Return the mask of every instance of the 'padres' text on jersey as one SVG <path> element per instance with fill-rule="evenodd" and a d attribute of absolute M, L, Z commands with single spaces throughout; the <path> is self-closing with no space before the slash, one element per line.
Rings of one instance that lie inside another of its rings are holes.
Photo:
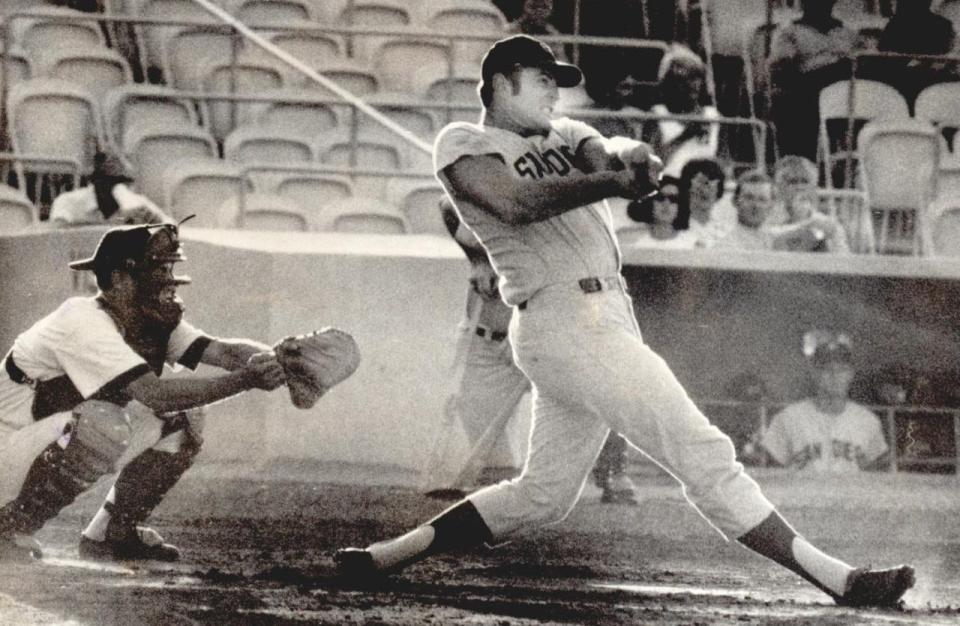
<path fill-rule="evenodd" d="M 537 180 L 553 177 L 585 176 L 574 164 L 577 150 L 584 142 L 601 136 L 595 129 L 581 122 L 564 118 L 553 121 L 551 131 L 546 137 L 538 135 L 527 137 L 499 128 L 467 123 L 454 123 L 443 129 L 437 138 L 434 155 L 434 166 L 439 179 L 454 201 L 462 219 L 483 244 L 500 279 L 500 290 L 504 300 L 512 305 L 522 302 L 546 285 L 574 281 L 591 276 L 605 277 L 619 275 L 620 257 L 606 201 L 590 204 L 543 221 L 517 226 L 506 224 L 458 195 L 443 174 L 443 169 L 464 157 L 490 155 L 501 158 L 515 177 Z"/>
<path fill-rule="evenodd" d="M 859 470 L 860 466 L 876 460 L 888 449 L 878 418 L 867 409 L 853 402 L 848 402 L 842 413 L 835 416 L 821 413 L 810 398 L 790 405 L 773 417 L 769 428 L 764 435 L 762 445 L 780 464 L 796 468 L 838 472 Z"/>

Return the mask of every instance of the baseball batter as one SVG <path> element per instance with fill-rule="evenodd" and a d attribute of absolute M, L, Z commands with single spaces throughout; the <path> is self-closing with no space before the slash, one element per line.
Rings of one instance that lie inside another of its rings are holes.
<path fill-rule="evenodd" d="M 817 345 L 810 357 L 811 372 L 815 388 L 814 396 L 789 405 L 773 417 L 760 442 L 764 451 L 779 465 L 800 469 L 843 473 L 878 468 L 886 463 L 888 448 L 878 417 L 867 408 L 849 399 L 849 390 L 854 374 L 851 349 L 845 335 L 837 335 L 826 339 Z"/>
<path fill-rule="evenodd" d="M 189 277 L 173 275 L 173 264 L 183 258 L 176 224 L 111 229 L 102 237 L 92 258 L 70 264 L 73 269 L 94 271 L 100 291 L 95 297 L 73 297 L 18 336 L 5 358 L 0 376 L 0 446 L 9 452 L 28 439 L 15 436 L 29 430 L 45 446 L 26 468 L 16 468 L 23 476 L 17 497 L 0 507 L 0 559 L 28 560 L 41 557 L 40 546 L 31 536 L 99 478 L 111 472 L 128 444 L 130 431 L 125 406 L 134 399 L 152 409 L 163 424 L 159 442 L 130 461 L 119 474 L 104 503 L 80 538 L 80 556 L 97 559 L 177 559 L 180 551 L 142 523 L 191 464 L 200 447 L 202 422 L 194 409 L 250 389 L 272 390 L 285 382 L 284 370 L 268 346 L 248 339 L 220 339 L 208 335 L 182 319 L 183 306 L 175 288 L 190 282 Z M 229 370 L 223 375 L 169 379 L 159 378 L 164 366 L 196 368 L 200 362 Z"/>
<path fill-rule="evenodd" d="M 497 277 L 482 246 L 473 233 L 461 222 L 449 200 L 445 198 L 440 202 L 441 214 L 448 231 L 464 252 L 471 266 L 470 290 L 467 295 L 467 311 L 480 307 L 476 324 L 464 323 L 463 330 L 474 335 L 467 344 L 464 368 L 452 402 L 452 408 L 459 417 L 470 445 L 474 448 L 483 441 L 485 432 L 492 424 L 505 423 L 512 417 L 521 399 L 530 388 L 530 383 L 522 371 L 515 365 L 507 336 L 512 309 L 500 299 Z M 626 473 L 626 442 L 621 436 L 611 432 L 592 472 L 597 486 L 602 489 L 601 501 L 608 503 L 637 504 L 636 489 Z M 458 484 L 430 492 L 445 495 L 456 492 L 459 488 L 474 484 L 481 468 L 478 462 L 460 475 Z M 481 457 L 505 456 L 506 452 L 494 451 L 492 446 Z M 496 440 L 488 439 L 494 445 Z"/>
<path fill-rule="evenodd" d="M 552 119 L 560 87 L 575 86 L 582 78 L 578 67 L 559 63 L 547 47 L 535 39 L 517 35 L 495 43 L 484 57 L 479 93 L 485 109 L 480 124 L 453 123 L 440 132 L 435 145 L 435 170 L 462 218 L 483 244 L 499 277 L 500 295 L 514 310 L 509 336 L 516 362 L 533 385 L 533 418 L 528 458 L 519 478 L 480 490 L 428 522 L 395 539 L 337 552 L 336 561 L 345 576 L 367 577 L 378 572 L 390 572 L 435 553 L 501 541 L 520 530 L 562 520 L 576 503 L 587 475 L 611 426 L 682 482 L 685 496 L 720 532 L 797 573 L 844 605 L 893 605 L 914 582 L 914 571 L 908 565 L 886 570 L 856 569 L 821 552 L 801 537 L 782 519 L 735 457 L 733 444 L 694 405 L 663 360 L 643 342 L 620 273 L 620 258 L 605 198 L 616 196 L 635 198 L 649 193 L 661 165 L 644 143 L 606 140 L 588 125 L 568 119 Z"/>

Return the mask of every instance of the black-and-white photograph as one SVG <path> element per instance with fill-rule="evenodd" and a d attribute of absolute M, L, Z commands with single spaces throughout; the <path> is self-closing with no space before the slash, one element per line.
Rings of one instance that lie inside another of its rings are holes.
<path fill-rule="evenodd" d="M 960 0 L 0 0 L 0 624 L 16 626 L 571 625 L 948 625 L 960 616 Z"/>

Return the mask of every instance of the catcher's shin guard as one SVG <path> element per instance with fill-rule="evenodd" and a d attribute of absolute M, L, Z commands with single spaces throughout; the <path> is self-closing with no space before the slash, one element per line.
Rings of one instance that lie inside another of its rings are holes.
<path fill-rule="evenodd" d="M 77 406 L 62 438 L 46 447 L 31 465 L 18 496 L 0 509 L 0 536 L 7 536 L 13 533 L 33 534 L 102 476 L 111 472 L 129 443 L 130 430 L 128 418 L 122 408 L 110 403 L 99 401 L 88 401 Z"/>
<path fill-rule="evenodd" d="M 174 453 L 150 449 L 146 450 L 128 463 L 121 471 L 114 485 L 114 502 L 105 502 L 104 507 L 110 515 L 110 522 L 107 528 L 108 536 L 126 535 L 134 531 L 137 525 L 143 522 L 190 467 L 199 449 L 199 445 L 184 445 L 179 452 Z"/>

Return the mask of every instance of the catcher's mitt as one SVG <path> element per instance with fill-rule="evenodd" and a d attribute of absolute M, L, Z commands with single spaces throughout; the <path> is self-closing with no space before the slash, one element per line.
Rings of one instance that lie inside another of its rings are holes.
<path fill-rule="evenodd" d="M 327 390 L 349 377 L 359 365 L 360 357 L 358 346 L 351 335 L 341 330 L 327 327 L 307 334 L 283 338 L 274 347 L 277 358 L 284 370 L 291 399 L 295 406 L 302 409 L 311 408 Z"/>

